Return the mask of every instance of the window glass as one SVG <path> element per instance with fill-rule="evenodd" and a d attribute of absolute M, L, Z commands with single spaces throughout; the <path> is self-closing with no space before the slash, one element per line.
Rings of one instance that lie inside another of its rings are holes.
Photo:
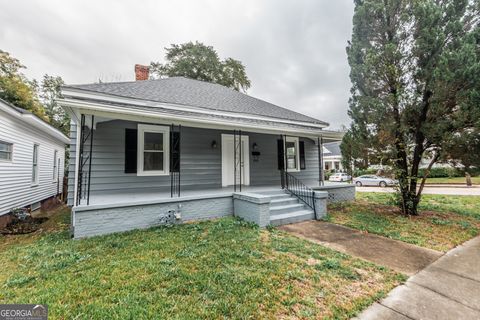
<path fill-rule="evenodd" d="M 287 158 L 287 169 L 297 169 L 297 150 L 295 142 L 289 141 L 286 142 Z"/>
<path fill-rule="evenodd" d="M 144 152 L 144 171 L 162 171 L 163 169 L 163 152 Z"/>
<path fill-rule="evenodd" d="M 144 137 L 144 150 L 154 150 L 163 151 L 163 133 L 149 132 L 145 132 Z"/>
<path fill-rule="evenodd" d="M 56 149 L 54 152 L 53 167 L 53 180 L 56 180 L 57 174 L 57 157 L 58 153 Z"/>
<path fill-rule="evenodd" d="M 144 171 L 163 171 L 163 133 L 151 132 L 144 132 Z"/>
<path fill-rule="evenodd" d="M 34 145 L 33 151 L 32 172 L 32 181 L 33 183 L 37 183 L 38 181 L 38 145 Z"/>
<path fill-rule="evenodd" d="M 13 144 L 0 141 L 0 160 L 11 160 L 12 158 L 12 145 Z"/>

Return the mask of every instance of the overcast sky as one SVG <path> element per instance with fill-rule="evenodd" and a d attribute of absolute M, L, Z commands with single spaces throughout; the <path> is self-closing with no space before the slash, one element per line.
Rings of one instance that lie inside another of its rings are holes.
<path fill-rule="evenodd" d="M 248 94 L 317 118 L 329 122 L 334 130 L 350 123 L 347 113 L 350 84 L 348 76 L 349 72 L 345 50 L 352 28 L 353 0 L 189 0 L 177 1 L 141 0 L 67 0 L 0 0 L 0 49 L 10 53 L 29 68 L 24 72 L 30 78 L 40 79 L 44 73 L 62 76 L 66 83 L 90 83 L 101 79 L 105 81 L 126 81 L 134 79 L 134 63 L 148 64 L 152 61 L 163 61 L 165 47 L 171 44 L 198 40 L 214 47 L 222 58 L 230 57 L 243 61 L 252 84 Z"/>

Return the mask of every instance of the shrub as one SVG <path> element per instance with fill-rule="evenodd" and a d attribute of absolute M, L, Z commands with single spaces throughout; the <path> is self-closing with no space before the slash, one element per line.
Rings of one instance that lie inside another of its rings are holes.
<path fill-rule="evenodd" d="M 459 177 L 464 176 L 464 173 L 460 170 L 456 168 L 446 167 L 438 167 L 436 168 L 432 168 L 429 173 L 428 177 L 433 178 Z M 419 169 L 419 177 L 422 178 L 424 177 L 426 170 L 427 169 Z"/>

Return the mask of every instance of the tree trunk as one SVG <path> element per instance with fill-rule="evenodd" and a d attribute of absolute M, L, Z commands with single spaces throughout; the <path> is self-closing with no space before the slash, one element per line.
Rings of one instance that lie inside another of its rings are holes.
<path fill-rule="evenodd" d="M 473 186 L 472 185 L 472 183 L 471 176 L 467 170 L 467 168 L 465 171 L 466 185 L 469 187 Z"/>

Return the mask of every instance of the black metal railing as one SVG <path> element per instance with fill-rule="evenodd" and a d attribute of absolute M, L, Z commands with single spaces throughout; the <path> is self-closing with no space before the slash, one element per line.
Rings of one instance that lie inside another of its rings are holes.
<path fill-rule="evenodd" d="M 79 154 L 78 177 L 77 186 L 77 190 L 76 205 L 80 205 L 82 200 L 86 200 L 86 204 L 89 205 L 90 192 L 91 178 L 92 156 L 93 146 L 93 136 L 94 132 L 93 128 L 94 124 L 94 117 L 95 116 L 91 115 L 90 120 L 90 129 L 86 123 L 86 118 L 84 114 L 82 114 L 80 124 L 80 144 L 81 145 L 77 146 Z"/>
<path fill-rule="evenodd" d="M 301 181 L 294 176 L 284 170 L 280 170 L 281 176 L 281 180 L 282 188 L 297 198 L 313 210 L 316 215 L 314 190 L 307 186 Z"/>
<path fill-rule="evenodd" d="M 181 193 L 181 176 L 180 172 L 181 143 L 181 125 L 176 126 L 172 123 L 170 130 L 170 167 L 171 189 L 171 197 L 180 197 Z"/>
<path fill-rule="evenodd" d="M 233 130 L 233 141 L 234 147 L 233 145 L 234 157 L 233 156 L 234 164 L 234 192 L 237 192 L 237 185 L 240 192 L 242 192 L 242 184 L 244 183 L 243 178 L 243 167 L 244 163 L 243 161 L 244 153 L 243 155 L 242 136 L 242 130 Z"/>

